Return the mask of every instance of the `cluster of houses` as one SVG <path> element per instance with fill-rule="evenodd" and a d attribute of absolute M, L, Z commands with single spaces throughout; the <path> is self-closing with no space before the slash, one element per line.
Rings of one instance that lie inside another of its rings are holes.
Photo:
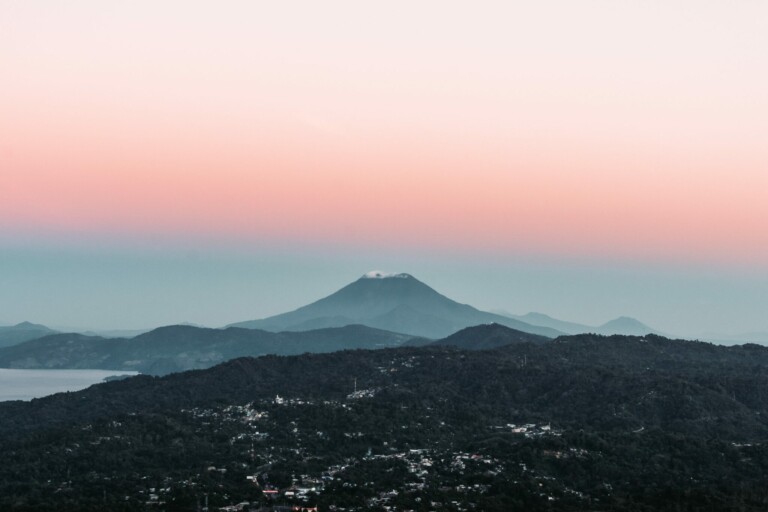
<path fill-rule="evenodd" d="M 528 438 L 532 438 L 544 436 L 561 436 L 564 431 L 560 430 L 552 429 L 551 424 L 540 424 L 528 423 L 519 425 L 510 423 L 503 425 L 491 426 L 491 428 L 495 430 L 504 431 L 523 435 Z"/>
<path fill-rule="evenodd" d="M 280 489 L 272 485 L 266 484 L 262 486 L 259 482 L 259 475 L 249 475 L 245 478 L 254 485 L 260 487 L 264 496 L 271 499 L 282 498 L 307 502 L 312 495 L 322 492 L 325 483 L 323 478 L 318 478 L 307 475 L 302 475 L 298 478 L 294 478 L 290 486 L 284 489 Z"/>
<path fill-rule="evenodd" d="M 363 484 L 347 478 L 347 472 L 352 471 L 360 464 L 385 460 L 401 462 L 412 478 L 395 489 L 380 489 L 365 502 L 367 507 L 394 511 L 395 504 L 404 494 L 417 496 L 423 491 L 436 490 L 450 497 L 450 502 L 424 504 L 435 510 L 448 507 L 454 510 L 462 510 L 477 497 L 489 491 L 486 484 L 462 482 L 462 475 L 469 474 L 499 475 L 509 470 L 499 460 L 488 454 L 419 448 L 397 450 L 389 445 L 387 453 L 374 453 L 369 449 L 367 454 L 345 460 L 345 464 L 328 467 L 319 474 L 294 476 L 290 485 L 280 488 L 270 484 L 267 478 L 261 478 L 271 465 L 282 460 L 280 449 L 255 441 L 266 441 L 270 436 L 261 430 L 269 430 L 270 409 L 277 407 L 297 407 L 316 405 L 310 400 L 278 396 L 243 405 L 231 406 L 218 410 L 195 409 L 186 411 L 204 422 L 232 424 L 239 421 L 244 427 L 230 439 L 232 444 L 250 441 L 252 455 L 256 447 L 264 466 L 245 478 L 261 492 L 269 505 L 260 504 L 261 510 L 314 510 L 315 497 L 328 489 L 331 483 L 345 487 L 377 487 L 374 482 Z M 508 423 L 500 426 L 491 426 L 491 430 L 505 432 L 530 438 L 562 435 L 562 431 L 555 429 L 549 424 L 525 423 L 520 424 Z M 343 409 L 355 407 L 355 401 L 374 397 L 379 388 L 357 389 L 356 384 L 345 400 L 321 403 Z M 243 502 L 218 509 L 226 512 L 258 510 L 257 505 Z M 283 426 L 285 432 L 297 436 L 305 434 L 294 420 Z M 363 432 L 351 431 L 342 434 L 349 439 L 359 439 L 366 436 Z M 584 454 L 570 451 L 551 455 L 555 457 L 580 456 Z M 297 444 L 290 457 L 301 455 L 306 448 L 299 449 Z M 311 434 L 322 438 L 324 434 L 318 431 Z M 400 365 L 410 365 L 411 361 L 400 361 Z M 212 468 L 208 471 L 220 471 L 225 468 Z M 380 371 L 393 371 L 391 366 Z"/>

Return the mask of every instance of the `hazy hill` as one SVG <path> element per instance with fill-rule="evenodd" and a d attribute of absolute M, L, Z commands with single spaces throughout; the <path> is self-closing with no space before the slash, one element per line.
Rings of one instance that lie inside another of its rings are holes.
<path fill-rule="evenodd" d="M 594 332 L 605 335 L 612 335 L 616 334 L 621 335 L 631 335 L 642 336 L 648 334 L 660 334 L 659 332 L 637 320 L 630 317 L 619 317 L 604 324 L 598 327 Z"/>
<path fill-rule="evenodd" d="M 557 319 L 542 313 L 530 312 L 524 315 L 516 315 L 504 313 L 505 316 L 523 321 L 530 324 L 552 328 L 567 334 L 577 334 L 589 332 L 594 332 L 595 328 L 587 325 L 574 322 L 565 321 Z"/>
<path fill-rule="evenodd" d="M 91 368 L 139 371 L 143 373 L 158 374 L 208 367 L 236 357 L 270 354 L 288 355 L 309 352 L 326 352 L 357 348 L 378 348 L 399 346 L 413 337 L 358 325 L 351 325 L 339 328 L 329 328 L 310 331 L 276 333 L 260 330 L 236 328 L 212 329 L 187 326 L 171 326 L 159 328 L 133 338 L 107 338 L 77 334 L 55 334 L 0 350 L 0 368 L 47 368 L 54 369 L 75 368 L 86 369 Z"/>
<path fill-rule="evenodd" d="M 385 274 L 377 272 L 370 272 L 351 284 L 324 298 L 290 312 L 263 319 L 235 323 L 230 326 L 273 331 L 298 331 L 321 327 L 341 326 L 355 323 L 386 330 L 431 338 L 442 338 L 466 327 L 494 322 L 522 331 L 549 337 L 555 337 L 564 333 L 548 327 L 534 326 L 518 320 L 479 310 L 469 305 L 461 304 L 442 295 L 409 274 Z"/>
<path fill-rule="evenodd" d="M 200 405 L 217 402 L 238 402 L 279 394 L 339 399 L 351 391 L 353 376 L 359 389 L 384 386 L 426 394 L 439 402 L 446 396 L 464 396 L 487 402 L 496 415 L 528 407 L 535 416 L 547 411 L 561 422 L 584 422 L 590 426 L 654 424 L 674 429 L 683 427 L 669 422 L 688 414 L 689 428 L 715 432 L 732 413 L 743 419 L 741 435 L 756 427 L 768 436 L 768 348 L 757 345 L 719 346 L 703 342 L 669 339 L 662 337 L 605 336 L 589 334 L 563 337 L 544 343 L 513 343 L 491 350 L 463 351 L 450 346 L 404 347 L 375 350 L 358 350 L 284 357 L 271 355 L 258 358 L 238 358 L 205 370 L 179 373 L 160 378 L 139 377 L 94 387 L 82 392 L 56 395 L 21 405 L 0 404 L 0 432 L 18 421 L 3 413 L 15 409 L 41 415 L 43 423 L 49 413 L 41 414 L 53 404 L 65 404 L 71 421 L 104 413 L 91 408 L 94 403 L 120 413 L 142 408 Z M 149 343 L 164 343 L 163 330 L 155 330 Z M 708 407 L 725 407 L 708 411 L 712 418 L 720 417 L 718 422 L 700 420 Z M 394 360 L 398 366 L 396 374 L 379 370 Z M 749 409 L 766 411 L 765 416 L 743 415 Z M 618 416 L 606 412 L 620 405 L 626 412 Z M 481 326 L 492 337 L 499 326 Z M 666 401 L 681 402 L 686 410 L 670 406 Z M 192 337 L 202 334 L 189 331 Z"/>
<path fill-rule="evenodd" d="M 569 334 L 595 333 L 606 335 L 612 335 L 614 334 L 625 335 L 663 334 L 661 332 L 648 326 L 633 318 L 624 316 L 611 320 L 599 326 L 592 326 L 575 322 L 563 321 L 542 313 L 531 312 L 524 315 L 517 315 L 502 313 L 506 316 L 534 325 L 548 327 Z"/>
<path fill-rule="evenodd" d="M 516 330 L 499 324 L 494 323 L 465 328 L 445 338 L 429 344 L 435 346 L 452 346 L 463 349 L 472 350 L 481 350 L 497 348 L 516 343 L 542 343 L 550 340 L 545 337 Z"/>
<path fill-rule="evenodd" d="M 7 347 L 44 336 L 58 332 L 43 325 L 26 322 L 22 322 L 13 326 L 0 326 L 0 347 Z"/>

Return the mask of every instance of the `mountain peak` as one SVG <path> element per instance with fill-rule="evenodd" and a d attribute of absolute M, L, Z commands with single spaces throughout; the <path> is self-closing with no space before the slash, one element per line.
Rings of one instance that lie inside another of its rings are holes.
<path fill-rule="evenodd" d="M 31 322 L 27 321 L 23 321 L 13 326 L 13 328 L 22 329 L 48 330 L 50 330 L 46 326 L 39 324 L 35 324 Z"/>
<path fill-rule="evenodd" d="M 377 270 L 373 270 L 368 272 L 361 277 L 361 279 L 381 279 L 396 278 L 405 279 L 414 278 L 410 274 L 404 273 L 391 273 Z"/>
<path fill-rule="evenodd" d="M 646 327 L 643 323 L 636 319 L 628 316 L 620 316 L 603 324 L 601 327 L 612 326 L 620 326 L 618 325 L 627 326 L 641 326 Z"/>
<path fill-rule="evenodd" d="M 429 338 L 442 338 L 462 328 L 483 323 L 496 322 L 555 338 L 562 333 L 555 330 L 534 326 L 520 321 L 480 311 L 468 305 L 459 303 L 441 294 L 408 273 L 392 273 L 374 270 L 328 296 L 293 311 L 260 320 L 241 322 L 230 325 L 235 327 L 256 328 L 271 331 L 290 331 L 321 327 L 338 327 L 349 324 L 361 324 L 375 328 Z"/>
<path fill-rule="evenodd" d="M 621 316 L 605 323 L 597 328 L 597 333 L 600 334 L 611 335 L 615 334 L 630 335 L 644 335 L 650 333 L 659 334 L 659 332 L 641 322 L 634 318 L 626 316 Z"/>

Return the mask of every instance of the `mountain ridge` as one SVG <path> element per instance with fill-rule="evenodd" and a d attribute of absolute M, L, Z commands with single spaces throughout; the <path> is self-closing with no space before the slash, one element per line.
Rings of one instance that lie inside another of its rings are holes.
<path fill-rule="evenodd" d="M 187 370 L 207 368 L 233 358 L 271 354 L 288 355 L 310 352 L 317 353 L 330 352 L 347 349 L 395 347 L 406 343 L 412 336 L 359 325 L 352 325 L 297 332 L 271 332 L 262 330 L 238 328 L 217 329 L 178 325 L 161 327 L 132 338 L 109 338 L 73 333 L 58 333 L 0 349 L 0 367 L 10 368 L 85 369 L 133 370 L 158 375 Z"/>
<path fill-rule="evenodd" d="M 537 312 L 530 312 L 523 315 L 516 315 L 505 312 L 499 312 L 501 315 L 528 323 L 534 325 L 556 329 L 570 335 L 592 333 L 606 335 L 638 335 L 651 334 L 666 335 L 665 333 L 653 328 L 634 318 L 627 316 L 622 316 L 615 318 L 597 326 L 593 326 L 576 322 L 567 321 L 558 319 L 546 314 Z"/>
<path fill-rule="evenodd" d="M 322 321 L 325 326 L 342 326 L 333 324 L 348 321 L 395 332 L 400 332 L 416 336 L 432 338 L 443 338 L 465 327 L 494 322 L 522 331 L 553 338 L 565 333 L 552 328 L 532 325 L 519 320 L 479 310 L 470 305 L 457 302 L 443 295 L 408 273 L 390 274 L 378 271 L 372 271 L 329 295 L 295 310 L 262 319 L 237 322 L 226 326 L 281 331 L 303 330 L 307 325 L 313 326 Z"/>

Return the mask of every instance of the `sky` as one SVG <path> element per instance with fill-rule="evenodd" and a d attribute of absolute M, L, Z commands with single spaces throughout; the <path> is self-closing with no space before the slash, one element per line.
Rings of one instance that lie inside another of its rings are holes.
<path fill-rule="evenodd" d="M 520 313 L 540 311 L 563 319 L 598 324 L 620 315 L 631 315 L 665 332 L 687 335 L 768 331 L 768 47 L 768 3 L 752 0 L 470 2 L 248 1 L 5 0 L 0 7 L 0 324 L 28 320 L 61 327 L 143 328 L 185 321 L 214 326 L 283 312 L 325 296 L 372 269 L 410 273 L 454 299 L 482 308 Z"/>

